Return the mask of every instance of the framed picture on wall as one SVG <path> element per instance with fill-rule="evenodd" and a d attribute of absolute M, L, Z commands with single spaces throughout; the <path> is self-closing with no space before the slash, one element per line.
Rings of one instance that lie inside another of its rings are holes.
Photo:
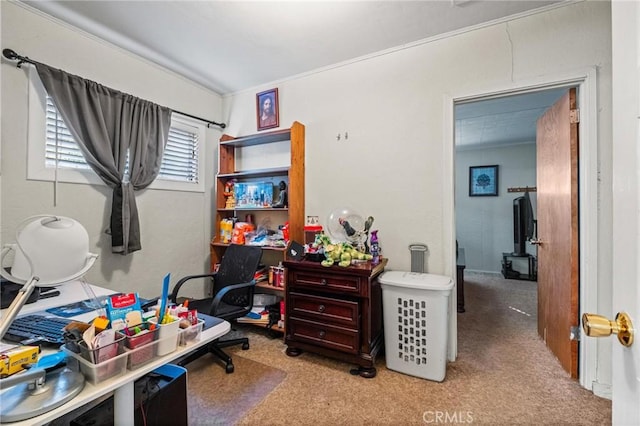
<path fill-rule="evenodd" d="M 498 196 L 498 183 L 499 173 L 498 175 L 499 165 L 488 165 L 486 166 L 471 166 L 469 169 L 469 196 Z"/>
<path fill-rule="evenodd" d="M 262 130 L 277 127 L 279 126 L 278 88 L 274 88 L 257 94 L 256 97 L 257 125 L 258 131 Z"/>

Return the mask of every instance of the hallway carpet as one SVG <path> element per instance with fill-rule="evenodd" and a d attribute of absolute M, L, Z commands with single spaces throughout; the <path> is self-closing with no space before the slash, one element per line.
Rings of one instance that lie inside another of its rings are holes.
<path fill-rule="evenodd" d="M 250 337 L 251 349 L 229 348 L 228 352 L 234 356 L 237 371 L 223 379 L 251 377 L 252 385 L 273 380 L 274 369 L 283 373 L 282 381 L 265 396 L 258 390 L 252 408 L 242 407 L 239 414 L 228 413 L 218 424 L 259 425 L 401 425 L 433 423 L 552 425 L 564 424 L 587 425 L 611 425 L 611 401 L 593 395 L 568 376 L 537 335 L 536 314 L 536 282 L 506 280 L 496 275 L 468 273 L 465 286 L 466 312 L 458 315 L 458 359 L 448 365 L 445 382 L 439 383 L 399 373 L 386 368 L 383 355 L 375 362 L 379 373 L 371 380 L 348 374 L 351 365 L 310 353 L 304 353 L 296 358 L 286 357 L 283 339 L 272 337 L 263 330 L 248 326 L 238 329 Z M 215 379 L 207 387 L 211 392 L 200 396 L 212 407 L 225 403 L 225 388 L 227 381 Z M 198 415 L 190 424 L 216 424 L 214 412 L 209 416 Z M 188 366 L 190 387 L 205 378 L 191 373 L 193 363 Z M 262 370 L 241 365 L 245 359 L 271 368 Z M 245 389 L 250 400 L 255 387 L 247 385 Z M 251 368 L 250 372 L 238 373 L 244 368 Z M 234 410 L 230 403 L 225 410 Z"/>

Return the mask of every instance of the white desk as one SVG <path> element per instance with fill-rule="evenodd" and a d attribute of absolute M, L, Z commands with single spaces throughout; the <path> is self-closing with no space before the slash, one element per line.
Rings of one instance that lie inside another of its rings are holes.
<path fill-rule="evenodd" d="M 133 371 L 127 370 L 125 374 L 105 381 L 97 385 L 86 382 L 82 391 L 74 398 L 62 406 L 36 417 L 18 422 L 6 423 L 13 426 L 41 425 L 52 421 L 103 396 L 113 392 L 114 396 L 114 419 L 116 425 L 134 425 L 134 381 L 160 366 L 168 363 L 206 344 L 227 333 L 230 329 L 230 324 L 225 321 L 220 324 L 203 331 L 200 341 L 194 342 L 186 346 L 180 346 L 172 353 L 159 357 Z M 46 309 L 88 299 L 84 289 L 80 282 L 74 282 L 58 287 L 61 292 L 60 296 L 40 300 L 35 303 L 24 305 L 18 316 L 42 311 Z M 98 287 L 92 286 L 96 296 L 112 294 L 113 291 Z M 95 317 L 95 313 L 89 313 L 72 318 L 82 321 L 89 321 Z M 2 405 L 2 396 L 0 392 L 0 408 Z M 4 310 L 0 310 L 1 317 Z"/>

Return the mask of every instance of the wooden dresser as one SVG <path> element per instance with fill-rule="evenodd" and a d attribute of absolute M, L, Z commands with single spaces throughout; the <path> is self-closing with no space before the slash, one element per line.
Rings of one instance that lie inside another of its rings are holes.
<path fill-rule="evenodd" d="M 288 347 L 286 353 L 290 356 L 298 356 L 304 350 L 335 358 L 359 366 L 351 372 L 367 378 L 376 377 L 375 357 L 383 349 L 383 319 L 381 287 L 377 278 L 383 272 L 388 260 L 383 258 L 379 264 L 373 266 L 371 262 L 345 267 L 334 266 L 324 267 L 317 262 L 303 261 L 285 261 L 284 265 L 287 269 L 286 299 L 285 342 Z"/>

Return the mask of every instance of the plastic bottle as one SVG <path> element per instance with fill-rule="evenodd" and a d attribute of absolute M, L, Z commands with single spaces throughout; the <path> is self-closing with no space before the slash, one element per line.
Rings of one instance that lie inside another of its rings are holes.
<path fill-rule="evenodd" d="M 273 280 L 274 284 L 272 284 L 276 287 L 284 287 L 284 267 L 282 263 L 283 262 L 279 262 L 278 266 L 273 268 Z"/>
<path fill-rule="evenodd" d="M 226 219 L 222 219 L 220 227 L 221 239 L 222 243 L 229 243 L 231 240 L 233 228 L 233 220 L 229 218 L 224 218 Z"/>
<path fill-rule="evenodd" d="M 375 231 L 371 231 L 370 244 L 370 252 L 373 257 L 372 260 L 372 264 L 378 264 L 380 260 L 380 247 L 378 242 L 378 238 L 377 234 L 378 230 L 373 230 Z"/>
<path fill-rule="evenodd" d="M 226 218 L 221 220 L 220 229 L 220 234 L 221 242 L 225 243 L 227 240 L 227 236 L 226 232 L 227 226 L 227 220 Z"/>

